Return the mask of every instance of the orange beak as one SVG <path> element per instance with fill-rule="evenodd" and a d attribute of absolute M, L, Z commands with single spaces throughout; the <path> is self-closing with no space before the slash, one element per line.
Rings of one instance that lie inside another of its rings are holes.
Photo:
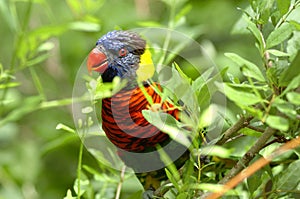
<path fill-rule="evenodd" d="M 108 65 L 107 56 L 97 48 L 95 48 L 89 53 L 87 63 L 87 67 L 90 74 L 93 71 L 99 72 L 99 73 L 103 74 L 108 67 Z"/>

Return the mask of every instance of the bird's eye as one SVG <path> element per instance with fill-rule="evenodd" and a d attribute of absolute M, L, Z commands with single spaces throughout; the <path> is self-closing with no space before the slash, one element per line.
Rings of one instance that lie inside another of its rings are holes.
<path fill-rule="evenodd" d="M 123 57 L 127 55 L 127 50 L 124 48 L 123 48 L 119 50 L 119 56 Z"/>

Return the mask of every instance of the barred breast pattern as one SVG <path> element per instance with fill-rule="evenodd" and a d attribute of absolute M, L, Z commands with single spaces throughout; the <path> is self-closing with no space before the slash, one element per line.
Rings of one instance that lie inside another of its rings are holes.
<path fill-rule="evenodd" d="M 132 152 L 142 152 L 146 150 L 155 150 L 156 144 L 165 142 L 169 139 L 168 135 L 160 131 L 154 126 L 149 123 L 142 115 L 142 110 L 149 108 L 149 104 L 140 88 L 136 88 L 131 90 L 122 90 L 110 98 L 104 99 L 102 101 L 102 127 L 110 141 L 119 148 Z M 146 92 L 152 97 L 153 103 L 161 103 L 161 97 L 154 90 L 152 86 L 156 86 L 160 89 L 162 88 L 156 84 L 151 86 L 146 84 L 145 88 Z M 179 110 L 175 109 L 169 109 L 174 106 L 170 103 L 164 102 L 161 107 L 162 110 L 172 115 L 178 120 L 179 115 Z"/>

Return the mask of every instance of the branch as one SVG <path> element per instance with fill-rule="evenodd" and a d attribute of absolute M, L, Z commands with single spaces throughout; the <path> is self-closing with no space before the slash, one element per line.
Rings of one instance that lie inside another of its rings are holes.
<path fill-rule="evenodd" d="M 242 116 L 234 125 L 225 131 L 223 137 L 215 144 L 220 145 L 222 145 L 223 144 L 232 137 L 236 133 L 241 129 L 249 125 L 250 121 L 255 117 L 251 116 L 250 116 L 246 118 Z"/>
<path fill-rule="evenodd" d="M 249 125 L 249 126 L 246 127 L 250 129 L 251 129 L 255 131 L 263 133 L 265 130 L 261 128 Z"/>
<path fill-rule="evenodd" d="M 275 129 L 268 127 L 262 135 L 256 142 L 246 153 L 237 163 L 224 178 L 220 181 L 219 180 L 219 184 L 223 184 L 227 183 L 230 179 L 237 175 L 255 156 L 265 145 L 265 144 L 271 137 L 276 131 Z M 201 196 L 201 199 L 203 199 L 207 197 L 209 197 L 210 193 L 206 193 Z"/>
<path fill-rule="evenodd" d="M 119 181 L 116 193 L 115 199 L 119 199 L 120 198 L 120 194 L 121 192 L 122 186 L 124 179 L 126 167 L 125 164 L 122 168 L 120 176 L 120 181 Z"/>
<path fill-rule="evenodd" d="M 295 149 L 293 148 L 299 147 L 300 143 L 300 137 L 298 137 L 288 142 L 283 145 L 266 157 L 261 158 L 245 169 L 225 184 L 222 190 L 218 192 L 216 192 L 208 196 L 206 199 L 216 199 L 220 197 L 226 193 L 229 190 L 233 188 L 245 179 L 252 175 L 257 171 L 263 167 L 268 164 L 275 158 L 290 150 Z M 272 129 L 268 130 L 271 131 Z"/>
<path fill-rule="evenodd" d="M 276 131 L 275 129 L 268 127 L 262 135 L 256 142 L 246 153 L 237 163 L 231 170 L 219 183 L 220 184 L 224 184 L 230 179 L 239 173 L 255 156 L 265 145 L 266 143 Z"/>

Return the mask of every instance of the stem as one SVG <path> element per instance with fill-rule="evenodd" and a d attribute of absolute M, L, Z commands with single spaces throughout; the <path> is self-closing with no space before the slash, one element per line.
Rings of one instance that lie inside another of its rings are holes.
<path fill-rule="evenodd" d="M 296 1 L 294 5 L 291 5 L 287 13 L 283 16 L 282 17 L 278 22 L 275 27 L 275 29 L 279 28 L 286 20 L 293 10 L 294 10 L 300 5 L 300 1 Z"/>
<path fill-rule="evenodd" d="M 120 180 L 118 184 L 116 195 L 115 199 L 119 199 L 120 198 L 120 194 L 121 192 L 122 186 L 124 179 L 126 167 L 126 166 L 125 164 L 122 168 L 120 178 Z"/>
<path fill-rule="evenodd" d="M 216 199 L 220 197 L 225 194 L 228 190 L 232 189 L 245 179 L 252 175 L 257 171 L 262 168 L 266 165 L 270 163 L 273 159 L 281 155 L 286 152 L 291 150 L 299 146 L 300 144 L 300 137 L 298 137 L 286 143 L 266 157 L 261 158 L 245 169 L 224 185 L 223 189 L 210 195 L 205 195 L 206 199 Z"/>
<path fill-rule="evenodd" d="M 217 143 L 217 145 L 221 145 L 225 143 L 228 140 L 236 133 L 241 129 L 249 125 L 250 121 L 255 117 L 251 116 L 250 116 L 246 118 L 242 116 L 233 126 L 225 131 L 223 136 Z"/>
<path fill-rule="evenodd" d="M 35 68 L 31 67 L 29 67 L 29 70 L 31 74 L 34 84 L 39 94 L 42 98 L 44 100 L 46 100 L 46 98 L 42 84 L 40 80 L 39 76 L 38 76 L 36 71 Z"/>
<path fill-rule="evenodd" d="M 87 132 L 89 127 L 88 122 L 88 117 L 87 115 L 85 125 L 83 129 L 83 131 L 81 137 L 80 136 L 81 141 L 78 158 L 77 173 L 77 199 L 80 199 L 81 195 L 81 188 L 80 184 L 81 176 L 82 163 L 83 155 L 83 148 L 86 132 Z"/>
<path fill-rule="evenodd" d="M 263 133 L 264 131 L 264 129 L 257 127 L 249 125 L 249 126 L 246 127 L 255 131 Z"/>
<path fill-rule="evenodd" d="M 163 45 L 163 50 L 162 55 L 159 60 L 157 66 L 157 67 L 161 67 L 161 66 L 164 62 L 166 58 L 167 52 L 168 47 L 169 47 L 171 37 L 171 33 L 172 32 L 168 31 Z M 176 0 L 174 0 L 174 4 L 170 6 L 170 14 L 169 18 L 168 29 L 171 29 L 171 31 L 174 27 L 174 22 L 176 10 Z M 161 68 L 157 68 L 158 72 L 162 69 Z"/>
<path fill-rule="evenodd" d="M 80 187 L 81 171 L 82 162 L 83 146 L 83 141 L 81 141 L 79 152 L 78 162 L 77 169 L 77 199 L 80 199 L 81 191 Z"/>
<path fill-rule="evenodd" d="M 11 73 L 14 71 L 15 64 L 17 59 L 18 52 L 20 44 L 23 42 L 25 33 L 28 27 L 29 21 L 31 14 L 32 4 L 32 0 L 30 0 L 29 2 L 28 0 L 28 5 L 25 16 L 24 17 L 24 22 L 21 28 L 20 33 L 17 33 L 16 37 L 16 41 L 14 44 L 13 54 L 10 62 L 9 69 Z M 8 89 L 8 87 L 5 87 L 2 94 L 0 98 L 0 102 L 4 101 L 4 98 L 5 100 Z M 0 104 L 0 117 L 2 114 L 2 110 L 5 110 L 1 107 L 5 106 L 1 103 Z M 9 78 L 7 78 L 4 83 L 5 84 L 9 83 L 12 80 Z"/>
<path fill-rule="evenodd" d="M 257 141 L 245 154 L 231 170 L 219 183 L 220 184 L 224 184 L 230 179 L 240 172 L 255 156 L 265 145 L 266 143 L 276 131 L 275 129 L 268 127 L 262 135 Z"/>

